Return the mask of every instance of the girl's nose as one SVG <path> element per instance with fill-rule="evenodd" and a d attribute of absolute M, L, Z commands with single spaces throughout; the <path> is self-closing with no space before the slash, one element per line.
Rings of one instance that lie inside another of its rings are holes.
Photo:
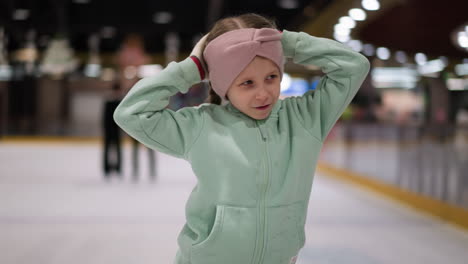
<path fill-rule="evenodd" d="M 263 100 L 267 98 L 268 97 L 268 93 L 265 86 L 262 86 L 261 88 L 260 86 L 256 94 L 256 99 L 259 100 Z"/>

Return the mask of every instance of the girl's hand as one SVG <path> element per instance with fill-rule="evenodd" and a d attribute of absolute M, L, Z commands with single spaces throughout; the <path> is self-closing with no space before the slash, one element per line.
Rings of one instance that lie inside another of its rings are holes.
<path fill-rule="evenodd" d="M 208 34 L 207 34 L 203 36 L 197 43 L 190 54 L 190 56 L 196 56 L 200 61 L 204 70 L 205 70 L 206 73 L 206 66 L 203 57 L 203 49 L 205 45 L 206 39 Z"/>

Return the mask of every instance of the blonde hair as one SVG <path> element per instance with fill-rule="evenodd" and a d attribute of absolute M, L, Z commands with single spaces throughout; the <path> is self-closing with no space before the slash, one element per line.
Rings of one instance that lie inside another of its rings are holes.
<path fill-rule="evenodd" d="M 208 34 L 207 39 L 203 48 L 204 49 L 208 43 L 224 33 L 234 30 L 244 28 L 277 28 L 276 23 L 271 19 L 264 16 L 252 13 L 242 14 L 243 15 L 227 17 L 217 21 L 212 28 Z M 222 101 L 221 97 L 215 93 L 213 89 L 210 86 L 208 98 L 207 97 L 206 102 L 220 105 Z"/>

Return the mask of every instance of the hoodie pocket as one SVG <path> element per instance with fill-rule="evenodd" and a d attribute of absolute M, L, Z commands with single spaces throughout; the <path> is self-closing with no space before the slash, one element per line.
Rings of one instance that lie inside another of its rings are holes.
<path fill-rule="evenodd" d="M 256 230 L 256 208 L 246 208 L 218 205 L 216 208 L 216 215 L 214 224 L 207 238 L 201 242 L 192 246 L 191 257 L 192 264 L 217 264 L 221 263 L 226 264 L 250 263 L 252 259 L 255 248 Z"/>
<path fill-rule="evenodd" d="M 285 263 L 290 263 L 291 259 L 298 254 L 299 250 L 304 246 L 305 240 L 304 226 L 302 225 L 302 221 L 304 213 L 304 202 L 298 202 L 293 204 L 271 207 L 268 208 L 268 241 L 264 259 L 264 263 L 279 264 Z"/>

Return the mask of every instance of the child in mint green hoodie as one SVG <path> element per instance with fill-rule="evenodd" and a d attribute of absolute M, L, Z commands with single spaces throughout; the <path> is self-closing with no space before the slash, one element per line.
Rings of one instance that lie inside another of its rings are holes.
<path fill-rule="evenodd" d="M 286 264 L 295 263 L 299 251 L 305 244 L 304 230 L 310 193 L 317 161 L 323 142 L 330 130 L 358 90 L 369 70 L 369 62 L 364 56 L 333 40 L 314 37 L 302 32 L 278 31 L 272 22 L 253 13 L 219 20 L 213 28 L 195 47 L 190 57 L 178 63 L 172 61 L 159 75 L 141 80 L 129 92 L 114 113 L 115 121 L 130 135 L 149 147 L 190 162 L 198 181 L 186 203 L 186 222 L 178 237 L 179 248 L 174 264 Z M 291 58 L 294 63 L 319 66 L 325 74 L 322 78 L 315 91 L 310 91 L 301 96 L 279 100 L 281 78 L 283 73 L 284 57 Z M 190 87 L 204 79 L 206 71 L 211 85 L 211 102 L 197 107 L 189 107 L 174 111 L 166 109 L 170 97 L 178 92 L 187 93 Z M 227 104 L 220 104 L 223 98 Z"/>

